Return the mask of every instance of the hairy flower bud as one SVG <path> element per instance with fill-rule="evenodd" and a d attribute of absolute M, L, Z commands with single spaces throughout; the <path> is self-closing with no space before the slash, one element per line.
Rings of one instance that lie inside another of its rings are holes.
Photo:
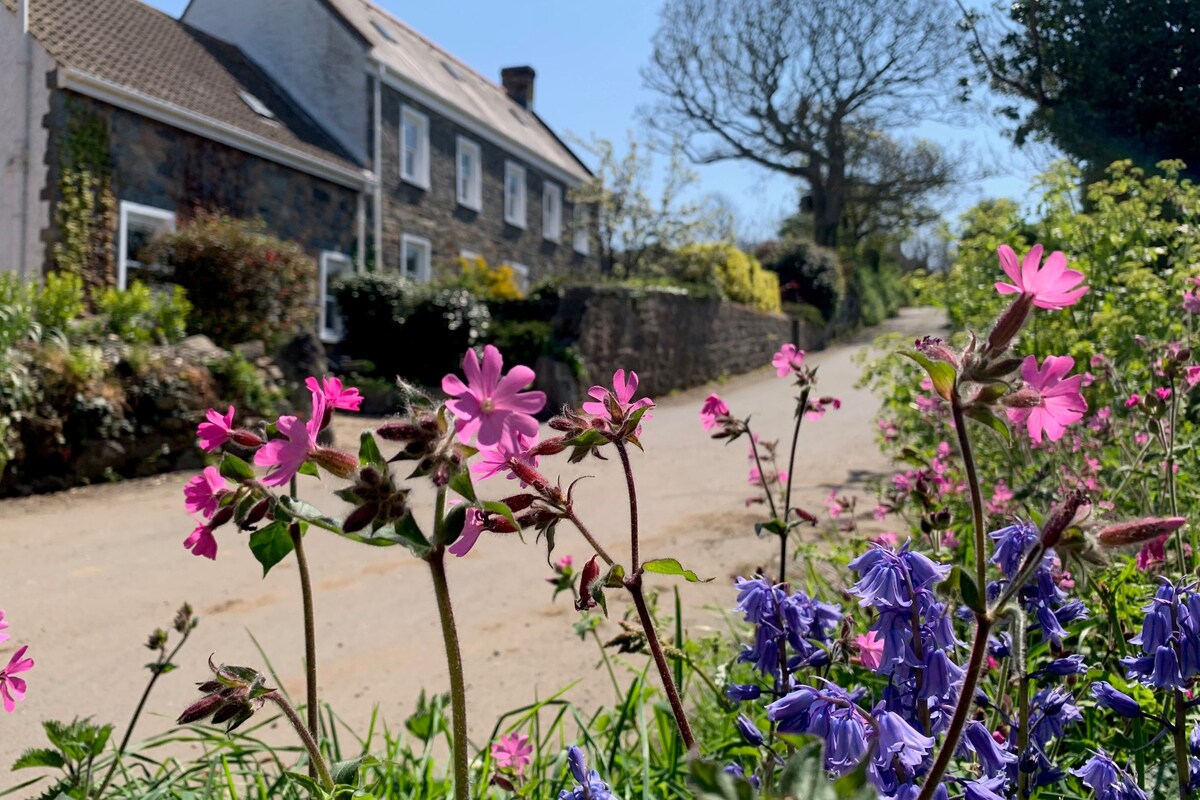
<path fill-rule="evenodd" d="M 535 495 L 524 493 L 505 498 L 501 502 L 509 508 L 512 512 L 516 513 L 526 510 L 537 498 Z"/>
<path fill-rule="evenodd" d="M 593 595 L 593 591 L 599 579 L 601 566 L 598 562 L 599 556 L 595 554 L 582 568 L 579 589 L 579 596 L 575 604 L 576 610 L 583 611 L 591 609 L 597 606 L 597 601 Z"/>
<path fill-rule="evenodd" d="M 1066 495 L 1062 502 L 1055 507 L 1045 521 L 1041 531 L 1041 542 L 1043 546 L 1048 548 L 1056 545 L 1064 531 L 1071 527 L 1077 526 L 1091 513 L 1091 502 L 1086 493 L 1079 490 L 1073 490 Z"/>
<path fill-rule="evenodd" d="M 544 508 L 537 508 L 527 513 L 517 517 L 517 523 L 523 529 L 534 527 L 539 529 L 543 528 L 560 517 L 560 514 L 550 509 Z"/>
<path fill-rule="evenodd" d="M 986 353 L 997 356 L 1006 352 L 1028 319 L 1033 307 L 1034 295 L 1029 292 L 1024 292 L 1017 297 L 1009 307 L 1002 312 L 988 338 L 987 342 Z"/>
<path fill-rule="evenodd" d="M 198 621 L 190 604 L 185 602 L 180 607 L 177 611 L 173 623 L 173 628 L 179 633 L 184 633 L 191 628 L 195 627 Z"/>
<path fill-rule="evenodd" d="M 386 422 L 375 428 L 375 435 L 387 441 L 399 442 L 412 440 L 421 436 L 420 429 L 415 425 L 409 422 L 400 420 Z"/>
<path fill-rule="evenodd" d="M 209 521 L 208 526 L 209 530 L 214 530 L 230 521 L 233 517 L 235 510 L 233 505 L 220 507 L 213 515 Z"/>
<path fill-rule="evenodd" d="M 1172 517 L 1164 518 L 1146 517 L 1140 519 L 1118 523 L 1104 527 L 1096 535 L 1098 543 L 1104 548 L 1117 548 L 1136 545 L 1159 538 L 1178 529 L 1187 523 L 1186 517 Z"/>
<path fill-rule="evenodd" d="M 567 449 L 566 437 L 551 437 L 540 442 L 528 451 L 528 455 L 532 457 L 549 456 L 556 455 Z"/>
<path fill-rule="evenodd" d="M 961 365 L 959 354 L 953 349 L 941 338 L 927 336 L 915 341 L 914 345 L 917 350 L 930 359 L 947 363 L 957 371 Z"/>
<path fill-rule="evenodd" d="M 244 527 L 249 527 L 254 525 L 263 520 L 270 509 L 272 500 L 269 498 L 264 498 L 249 509 L 241 524 Z"/>
<path fill-rule="evenodd" d="M 145 645 L 148 650 L 161 650 L 166 644 L 168 635 L 166 631 L 160 628 L 151 633 Z"/>
<path fill-rule="evenodd" d="M 264 443 L 261 437 L 249 431 L 238 429 L 230 431 L 230 439 L 237 444 L 246 448 L 258 448 Z"/>
<path fill-rule="evenodd" d="M 380 509 L 379 504 L 373 501 L 368 501 L 353 510 L 343 521 L 342 530 L 347 533 L 355 533 L 364 529 L 377 517 Z"/>
<path fill-rule="evenodd" d="M 348 453 L 330 447 L 319 447 L 309 456 L 317 465 L 339 478 L 346 479 L 354 478 L 358 470 L 359 463 L 356 457 Z"/>
<path fill-rule="evenodd" d="M 1003 396 L 1000 400 L 1001 404 L 1009 408 L 1031 408 L 1036 407 L 1041 404 L 1042 400 L 1041 394 L 1031 386 L 1024 385 L 1016 391 Z"/>

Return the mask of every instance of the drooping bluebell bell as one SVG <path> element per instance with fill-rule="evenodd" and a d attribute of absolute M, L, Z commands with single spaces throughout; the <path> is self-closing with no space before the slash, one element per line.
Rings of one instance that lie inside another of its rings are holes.
<path fill-rule="evenodd" d="M 1072 769 L 1071 773 L 1080 778 L 1081 782 L 1095 793 L 1097 800 L 1147 800 L 1145 793 L 1138 787 L 1132 776 L 1123 770 L 1102 750 L 1098 751 L 1078 769 Z"/>
<path fill-rule="evenodd" d="M 773 586 L 760 576 L 752 579 L 738 578 L 735 583 L 738 594 L 737 610 L 742 612 L 744 620 L 754 626 L 753 644 L 744 646 L 738 661 L 753 664 L 762 675 L 772 679 L 777 689 L 787 689 L 787 674 L 803 667 L 827 664 L 827 650 L 843 615 L 837 606 L 818 601 L 799 591 L 789 594 L 781 586 Z M 785 664 L 780 656 L 780 648 L 785 642 L 792 649 Z"/>
<path fill-rule="evenodd" d="M 787 695 L 767 706 L 769 719 L 777 723 L 777 731 L 781 733 L 810 734 L 822 738 L 825 743 L 825 766 L 828 771 L 841 775 L 857 766 L 868 752 L 872 724 L 868 716 L 844 689 L 827 682 L 821 689 L 805 685 L 797 687 Z"/>
<path fill-rule="evenodd" d="M 874 717 L 875 738 L 872 759 L 869 768 L 869 775 L 874 786 L 883 793 L 893 792 L 915 775 L 935 744 L 935 740 L 918 732 L 899 714 L 877 708 Z"/>
<path fill-rule="evenodd" d="M 1124 657 L 1121 662 L 1128 671 L 1128 675 L 1156 688 L 1184 689 L 1192 676 L 1200 674 L 1200 603 L 1193 585 L 1179 586 L 1161 578 L 1161 583 L 1150 603 L 1143 609 L 1146 613 L 1140 633 L 1129 641 L 1141 647 L 1141 655 Z"/>
<path fill-rule="evenodd" d="M 911 549 L 911 541 L 896 551 L 882 545 L 876 545 L 849 563 L 849 567 L 861 577 L 850 591 L 860 598 L 860 606 L 890 609 L 908 608 L 913 601 L 913 594 L 919 589 L 929 589 L 946 578 L 951 570 L 949 565 L 938 564 L 922 554 Z"/>
<path fill-rule="evenodd" d="M 759 686 L 751 684 L 731 684 L 726 685 L 725 692 L 726 696 L 732 701 L 737 702 L 741 702 L 755 700 L 761 696 L 762 690 Z"/>
<path fill-rule="evenodd" d="M 1122 716 L 1132 718 L 1141 716 L 1143 712 L 1137 701 L 1127 694 L 1118 690 L 1106 681 L 1098 681 L 1092 684 L 1090 691 L 1099 706 L 1112 710 Z"/>
<path fill-rule="evenodd" d="M 1070 692 L 1060 687 L 1048 686 L 1035 693 L 1031 705 L 1031 714 L 1030 741 L 1038 747 L 1044 750 L 1052 738 L 1058 738 L 1064 735 L 1066 727 L 1083 719 L 1081 709 L 1073 702 L 1074 698 Z"/>
<path fill-rule="evenodd" d="M 735 724 L 739 732 L 748 743 L 756 747 L 761 746 L 764 742 L 764 736 L 751 719 L 744 714 L 738 714 L 735 720 Z"/>
<path fill-rule="evenodd" d="M 756 790 L 760 788 L 760 781 L 757 775 L 751 773 L 747 773 L 745 766 L 739 763 L 732 763 L 727 765 L 723 768 L 723 772 L 732 776 L 736 779 L 746 780 Z"/>
<path fill-rule="evenodd" d="M 608 786 L 600 778 L 596 770 L 587 768 L 586 758 L 581 749 L 576 746 L 571 746 L 568 750 L 568 762 L 569 768 L 576 782 L 576 786 L 570 791 L 566 790 L 560 791 L 559 800 L 615 800 L 614 796 Z"/>
<path fill-rule="evenodd" d="M 1002 776 L 992 776 L 963 783 L 965 800 L 1008 800 L 1004 793 L 1008 780 Z"/>
<path fill-rule="evenodd" d="M 1083 661 L 1083 655 L 1072 655 L 1060 658 L 1052 661 L 1043 668 L 1042 674 L 1046 676 L 1061 677 L 1078 674 L 1086 674 L 1089 668 Z"/>
<path fill-rule="evenodd" d="M 963 742 L 967 750 L 975 755 L 983 770 L 984 776 L 993 777 L 999 775 L 1006 776 L 1017 759 L 1016 755 L 999 743 L 980 721 L 969 721 L 964 731 Z"/>

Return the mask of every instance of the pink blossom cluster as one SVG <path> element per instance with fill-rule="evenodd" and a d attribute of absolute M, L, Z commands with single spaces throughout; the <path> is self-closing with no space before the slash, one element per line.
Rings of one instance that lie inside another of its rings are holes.
<path fill-rule="evenodd" d="M 6 713 L 12 713 L 15 709 L 16 703 L 24 700 L 27 689 L 27 685 L 24 679 L 16 676 L 32 669 L 35 665 L 34 659 L 25 657 L 29 645 L 22 645 L 13 654 L 6 665 L 0 671 L 0 700 Z M 12 637 L 6 630 L 9 626 L 4 611 L 0 608 L 0 644 L 6 641 Z"/>

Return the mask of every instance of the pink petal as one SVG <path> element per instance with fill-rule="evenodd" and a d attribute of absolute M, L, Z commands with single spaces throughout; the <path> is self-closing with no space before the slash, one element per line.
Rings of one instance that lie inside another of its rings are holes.
<path fill-rule="evenodd" d="M 1042 439 L 1042 434 L 1044 423 L 1045 412 L 1040 408 L 1029 409 L 1028 419 L 1026 420 L 1028 432 L 1031 438 L 1035 442 L 1040 442 Z"/>
<path fill-rule="evenodd" d="M 458 397 L 468 393 L 469 389 L 456 374 L 450 373 L 443 377 L 441 385 L 443 393 L 451 397 Z"/>
<path fill-rule="evenodd" d="M 1032 249 L 1028 252 L 1022 264 L 1021 278 L 1018 283 L 1027 291 L 1036 292 L 1037 286 L 1038 269 L 1040 264 L 1043 251 L 1043 246 L 1040 244 L 1035 244 Z"/>
<path fill-rule="evenodd" d="M 531 415 L 535 414 L 542 410 L 546 403 L 546 394 L 541 391 L 530 391 L 513 396 L 505 401 L 504 408 L 515 413 Z"/>
<path fill-rule="evenodd" d="M 481 374 L 479 360 L 477 355 L 473 349 L 468 349 L 464 355 L 462 365 L 464 374 L 467 380 L 467 384 L 477 389 L 481 387 Z"/>
<path fill-rule="evenodd" d="M 1036 356 L 1030 354 L 1023 360 L 1021 368 L 1021 377 L 1027 383 L 1036 387 L 1039 385 L 1040 379 L 1038 372 L 1038 366 Z"/>
<path fill-rule="evenodd" d="M 1018 263 L 1018 259 L 1013 249 L 1007 243 L 999 246 L 997 252 L 1001 266 L 1006 275 L 1017 285 L 1015 288 L 1020 293 L 1021 275 Z"/>
<path fill-rule="evenodd" d="M 1066 270 L 1067 262 L 1065 255 L 1060 251 L 1054 251 L 1046 260 L 1039 274 L 1039 281 L 1042 288 L 1049 289 L 1055 289 L 1063 277 Z"/>
<path fill-rule="evenodd" d="M 487 395 L 494 394 L 503 366 L 503 359 L 498 349 L 492 345 L 485 345 L 480 388 Z"/>
<path fill-rule="evenodd" d="M 1046 356 L 1042 366 L 1042 384 L 1036 388 L 1047 389 L 1060 382 L 1074 366 L 1074 359 L 1069 356 L 1052 356 Z"/>
<path fill-rule="evenodd" d="M 492 413 L 490 414 L 482 414 L 476 419 L 480 422 L 476 441 L 480 447 L 492 447 L 498 445 L 503 438 L 505 427 L 505 414 Z"/>
<path fill-rule="evenodd" d="M 995 282 L 994 286 L 1000 294 L 1004 295 L 1021 293 L 1021 289 L 1014 285 L 1002 282 Z"/>
<path fill-rule="evenodd" d="M 504 378 L 500 380 L 491 396 L 498 402 L 502 399 L 515 394 L 532 383 L 535 377 L 534 371 L 528 367 L 521 365 L 515 365 Z"/>

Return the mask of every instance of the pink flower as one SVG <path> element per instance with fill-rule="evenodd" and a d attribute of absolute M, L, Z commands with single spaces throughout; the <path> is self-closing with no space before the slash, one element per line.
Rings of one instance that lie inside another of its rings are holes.
<path fill-rule="evenodd" d="M 446 404 L 455 417 L 455 428 L 460 440 L 467 444 L 476 436 L 480 448 L 493 447 L 505 439 L 515 443 L 517 433 L 530 437 L 537 437 L 538 425 L 534 415 L 545 406 L 546 397 L 543 391 L 521 391 L 533 382 L 535 374 L 528 366 L 517 365 L 502 377 L 503 359 L 498 349 L 487 344 L 481 361 L 473 350 L 468 350 L 463 357 L 463 372 L 467 379 L 466 385 L 457 375 L 447 374 L 442 381 L 442 390 L 452 398 Z"/>
<path fill-rule="evenodd" d="M 840 517 L 844 509 L 842 504 L 837 497 L 837 491 L 832 489 L 829 495 L 823 501 L 831 518 L 836 519 Z"/>
<path fill-rule="evenodd" d="M 0 644 L 6 641 L 10 638 L 10 634 L 6 633 L 5 631 L 9 626 L 5 618 L 5 612 L 0 608 Z"/>
<path fill-rule="evenodd" d="M 199 524 L 184 541 L 184 548 L 192 551 L 193 555 L 200 556 L 215 560 L 218 547 L 217 542 L 211 528 L 205 524 Z"/>
<path fill-rule="evenodd" d="M 700 411 L 700 416 L 703 428 L 710 431 L 717 423 L 718 417 L 730 415 L 730 410 L 727 405 L 717 394 L 713 393 L 707 397 Z"/>
<path fill-rule="evenodd" d="M 940 543 L 941 547 L 952 550 L 959 547 L 960 543 L 953 531 L 947 530 L 942 533 Z"/>
<path fill-rule="evenodd" d="M 1159 387 L 1155 389 L 1155 393 L 1159 400 L 1164 401 L 1168 400 L 1171 395 L 1171 389 L 1166 387 Z"/>
<path fill-rule="evenodd" d="M 559 560 L 558 565 L 560 569 L 565 570 L 571 568 L 574 562 L 573 556 L 569 555 L 565 555 Z"/>
<path fill-rule="evenodd" d="M 14 711 L 16 702 L 24 700 L 26 689 L 26 683 L 23 679 L 15 677 L 16 674 L 30 670 L 36 665 L 33 659 L 23 657 L 29 646 L 22 646 L 13 655 L 5 668 L 0 671 L 0 698 L 3 702 L 4 709 L 8 714 Z"/>
<path fill-rule="evenodd" d="M 1043 433 L 1050 441 L 1056 441 L 1062 437 L 1067 426 L 1082 419 L 1088 407 L 1079 390 L 1082 378 L 1079 374 L 1064 380 L 1064 376 L 1074 367 L 1074 359 L 1068 356 L 1046 356 L 1039 370 L 1036 357 L 1029 354 L 1022 364 L 1021 373 L 1023 380 L 1040 395 L 1036 406 L 1029 407 L 1007 408 L 1007 414 L 1013 423 L 1026 425 L 1030 438 L 1035 442 L 1042 442 Z"/>
<path fill-rule="evenodd" d="M 762 477 L 760 471 L 757 467 L 751 467 L 748 476 L 748 482 L 755 487 L 763 484 Z"/>
<path fill-rule="evenodd" d="M 1185 379 L 1190 389 L 1198 383 L 1200 383 L 1200 366 L 1189 366 L 1185 368 Z"/>
<path fill-rule="evenodd" d="M 875 670 L 879 668 L 882 662 L 884 647 L 884 641 L 878 637 L 875 631 L 868 631 L 867 633 L 856 637 L 855 642 L 862 665 L 868 669 Z"/>
<path fill-rule="evenodd" d="M 1033 295 L 1033 302 L 1036 307 L 1051 310 L 1057 310 L 1073 305 L 1088 291 L 1087 287 L 1074 288 L 1084 279 L 1082 272 L 1067 269 L 1066 256 L 1060 251 L 1056 251 L 1047 258 L 1044 265 L 1040 267 L 1043 246 L 1037 243 L 1026 256 L 1022 264 L 1018 265 L 1017 254 L 1006 244 L 997 248 L 1001 266 L 1013 283 L 995 282 L 995 288 L 1002 294 L 1026 293 Z"/>
<path fill-rule="evenodd" d="M 1200 313 L 1200 293 L 1186 292 L 1183 293 L 1183 301 L 1182 305 L 1185 311 L 1189 313 L 1196 314 Z"/>
<path fill-rule="evenodd" d="M 1169 534 L 1145 543 L 1137 555 L 1135 560 L 1138 570 L 1144 572 L 1157 565 L 1165 562 L 1165 547 Z"/>
<path fill-rule="evenodd" d="M 335 377 L 324 377 L 319 386 L 315 377 L 308 377 L 305 382 L 306 387 L 315 394 L 323 393 L 327 409 L 338 409 L 357 412 L 361 405 L 363 398 L 355 387 L 344 388 L 341 380 Z"/>
<path fill-rule="evenodd" d="M 622 417 L 642 408 L 651 408 L 655 405 L 650 398 L 643 398 L 635 402 L 631 402 L 639 384 L 638 373 L 630 371 L 627 378 L 625 370 L 619 368 L 613 375 L 613 391 L 599 385 L 593 385 L 587 393 L 595 400 L 581 404 L 584 411 L 597 417 L 613 421 L 605 401 L 609 396 L 614 399 Z M 652 419 L 649 415 L 643 415 L 642 420 Z"/>
<path fill-rule="evenodd" d="M 231 405 L 224 416 L 212 408 L 207 410 L 206 415 L 207 422 L 200 423 L 197 429 L 197 433 L 202 449 L 210 453 L 214 452 L 222 446 L 233 434 L 232 423 L 235 411 L 234 407 Z"/>
<path fill-rule="evenodd" d="M 466 509 L 466 516 L 463 528 L 459 537 L 447 550 L 457 557 L 464 557 L 474 546 L 483 530 L 486 517 L 482 510 L 475 507 Z"/>
<path fill-rule="evenodd" d="M 898 545 L 898 536 L 896 533 L 888 531 L 880 534 L 880 535 L 871 540 L 882 546 L 893 549 Z"/>
<path fill-rule="evenodd" d="M 491 756 L 498 766 L 502 768 L 511 768 L 520 776 L 525 768 L 531 761 L 532 749 L 528 736 L 513 733 L 504 736 L 497 742 L 491 745 Z"/>
<path fill-rule="evenodd" d="M 184 487 L 185 507 L 188 513 L 205 517 L 211 517 L 217 510 L 222 495 L 228 491 L 228 485 L 216 467 L 210 466 L 204 469 L 201 474 L 192 478 Z"/>
<path fill-rule="evenodd" d="M 876 521 L 881 522 L 885 520 L 887 515 L 890 511 L 889 507 L 878 503 L 873 511 L 873 517 Z"/>
<path fill-rule="evenodd" d="M 805 358 L 805 352 L 797 349 L 795 345 L 790 343 L 785 343 L 774 355 L 771 363 L 775 368 L 778 377 L 783 377 L 792 372 L 799 371 L 803 366 Z"/>
<path fill-rule="evenodd" d="M 1141 399 L 1137 393 L 1133 393 L 1125 400 L 1124 404 L 1126 408 L 1131 408 L 1137 406 Z"/>
<path fill-rule="evenodd" d="M 1134 441 L 1136 446 L 1141 447 L 1147 444 L 1149 440 L 1149 434 L 1142 432 L 1137 432 L 1134 437 Z"/>
<path fill-rule="evenodd" d="M 258 466 L 269 467 L 268 473 L 263 479 L 263 483 L 269 486 L 280 486 L 286 484 L 297 472 L 314 450 L 318 449 L 317 436 L 321 429 L 325 411 L 325 399 L 323 393 L 312 393 L 312 415 L 306 424 L 294 416 L 280 416 L 276 423 L 277 429 L 284 438 L 273 439 L 265 444 L 255 453 L 254 462 Z"/>
<path fill-rule="evenodd" d="M 476 480 L 482 481 L 502 472 L 510 472 L 506 477 L 510 480 L 518 479 L 511 471 L 510 462 L 514 459 L 534 469 L 538 466 L 538 458 L 529 454 L 530 449 L 536 444 L 536 439 L 517 432 L 515 443 L 507 440 L 500 441 L 497 446 L 481 450 L 478 459 L 472 463 L 470 469 Z M 526 486 L 525 482 L 521 482 L 522 489 Z"/>
<path fill-rule="evenodd" d="M 1009 502 L 1014 499 L 1014 494 L 1003 481 L 998 481 L 993 488 L 993 493 L 990 501 L 986 505 L 988 513 L 999 515 L 1007 513 Z"/>

